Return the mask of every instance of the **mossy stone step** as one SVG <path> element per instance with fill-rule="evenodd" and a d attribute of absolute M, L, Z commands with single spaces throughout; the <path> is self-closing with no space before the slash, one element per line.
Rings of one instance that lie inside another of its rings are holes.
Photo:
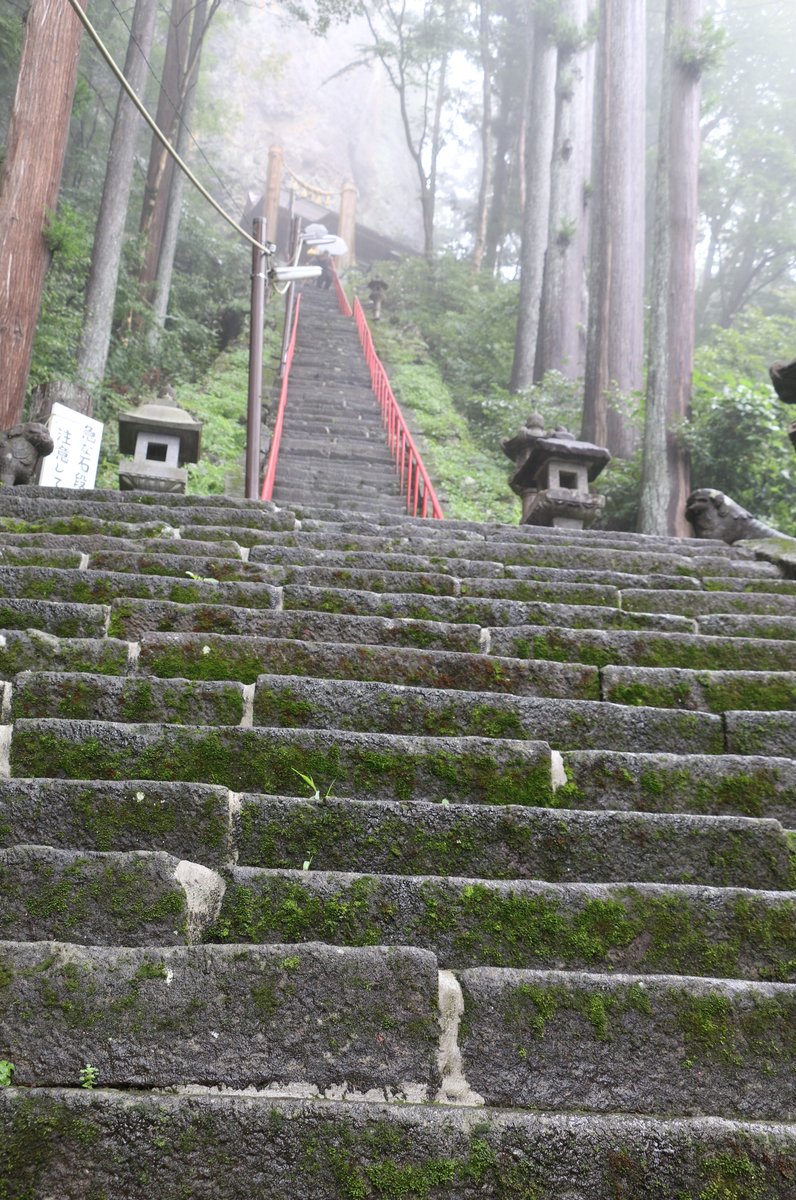
<path fill-rule="evenodd" d="M 129 666 L 130 648 L 127 642 L 108 637 L 101 640 L 90 638 L 60 638 L 40 630 L 30 629 L 24 633 L 10 631 L 0 635 L 0 680 L 12 680 L 19 672 L 57 670 L 116 675 L 126 674 Z"/>
<path fill-rule="evenodd" d="M 80 493 L 79 500 L 100 505 L 109 503 L 126 505 L 129 510 L 140 510 L 145 512 L 152 507 L 232 509 L 236 511 L 273 512 L 275 507 L 272 503 L 229 496 L 170 493 L 122 492 L 113 488 L 88 490 Z M 14 487 L 12 495 L 7 491 L 0 495 L 0 512 L 7 500 L 34 499 L 62 501 L 66 498 L 73 498 L 60 487 L 43 487 L 36 485 Z"/>
<path fill-rule="evenodd" d="M 283 605 L 286 610 L 307 609 L 342 613 L 361 614 L 473 624 L 484 627 L 497 626 L 526 627 L 536 620 L 554 625 L 556 617 L 563 626 L 572 621 L 572 628 L 594 629 L 603 623 L 606 628 L 654 629 L 692 631 L 695 624 L 691 619 L 663 614 L 623 614 L 620 609 L 591 604 L 575 605 L 484 597 L 437 594 L 433 596 L 420 590 L 416 582 L 424 576 L 405 576 L 409 590 L 395 592 L 362 590 L 354 579 L 339 579 L 335 585 L 324 587 L 316 574 L 314 582 L 298 583 L 285 579 L 283 583 Z M 526 658 L 529 641 L 522 631 L 517 634 L 513 628 L 507 638 L 513 638 L 520 649 L 517 656 Z"/>
<path fill-rule="evenodd" d="M 100 638 L 104 636 L 109 613 L 107 606 L 99 604 L 56 602 L 44 599 L 22 598 L 9 598 L 0 595 L 0 631 L 38 629 L 57 637 L 78 638 Z"/>
<path fill-rule="evenodd" d="M 256 726 L 359 730 L 365 732 L 441 737 L 478 737 L 546 741 L 555 749 L 598 749 L 664 751 L 679 753 L 721 753 L 725 750 L 724 730 L 721 718 L 708 714 L 554 698 L 529 698 L 472 691 L 411 687 L 375 682 L 307 678 L 303 676 L 265 675 L 257 679 L 252 717 Z"/>
<path fill-rule="evenodd" d="M 732 614 L 706 615 L 698 617 L 698 629 L 707 635 L 742 638 L 790 640 L 796 642 L 796 616 L 759 615 L 750 612 L 743 615 Z"/>
<path fill-rule="evenodd" d="M 565 753 L 564 762 L 568 783 L 556 791 L 556 802 L 572 808 L 661 812 L 685 812 L 722 815 L 731 813 L 752 817 L 774 817 L 790 829 L 796 829 L 796 762 L 791 758 L 728 755 L 722 756 L 680 756 L 673 754 L 631 754 L 601 751 L 578 751 Z"/>
<path fill-rule="evenodd" d="M 255 1188 L 272 1200 L 340 1200 L 341 1196 L 427 1196 L 439 1200 L 501 1200 L 522 1196 L 536 1200 L 615 1200 L 619 1197 L 635 1200 L 753 1200 L 754 1192 L 766 1200 L 792 1200 L 792 1166 L 796 1158 L 796 1133 L 792 1125 L 707 1119 L 666 1120 L 632 1116 L 540 1113 L 442 1105 L 384 1104 L 280 1099 L 267 1096 L 140 1094 L 101 1090 L 8 1088 L 0 1091 L 0 1129 L 20 1187 L 68 1200 L 85 1200 L 87 1178 L 98 1194 L 117 1195 L 120 1177 L 124 1178 L 125 1200 L 151 1200 L 154 1187 L 167 1192 L 176 1177 L 201 1181 L 206 1194 L 230 1200 L 246 1200 Z"/>
<path fill-rule="evenodd" d="M 146 632 L 202 632 L 243 636 L 326 642 L 342 642 L 476 653 L 481 649 L 480 626 L 408 619 L 344 615 L 306 610 L 279 611 L 245 608 L 219 604 L 189 604 L 155 600 L 120 599 L 113 602 L 109 629 L 117 636 L 138 641 Z"/>
<path fill-rule="evenodd" d="M 407 593 L 446 597 L 458 596 L 460 587 L 458 578 L 435 571 L 406 571 L 354 569 L 317 566 L 276 565 L 251 568 L 261 571 L 273 584 L 331 588 L 347 590 L 365 590 L 375 594 L 388 593 Z"/>
<path fill-rule="evenodd" d="M 218 582 L 269 582 L 270 574 L 266 568 L 228 557 L 202 556 L 152 553 L 148 551 L 144 553 L 132 553 L 113 551 L 99 551 L 89 557 L 88 572 L 100 571 L 120 574 L 177 576 L 181 578 L 208 577 Z"/>
<path fill-rule="evenodd" d="M 342 950 L 322 945 L 254 947 L 191 946 L 154 949 L 87 947 L 51 942 L 13 944 L 0 942 L 0 968 L 3 980 L 0 1008 L 5 1029 L 4 1053 L 13 1063 L 16 1086 L 77 1086 L 79 1065 L 89 1062 L 96 1068 L 100 1086 L 145 1088 L 208 1084 L 239 1088 L 294 1084 L 321 1092 L 342 1086 L 363 1095 L 375 1087 L 396 1098 L 433 1099 L 438 1089 L 438 974 L 435 956 L 412 948 L 363 948 Z"/>
<path fill-rule="evenodd" d="M 777 593 L 749 592 L 735 590 L 723 591 L 712 590 L 697 592 L 680 591 L 675 594 L 649 589 L 629 589 L 622 592 L 622 605 L 627 611 L 660 612 L 674 612 L 689 616 L 703 616 L 713 614 L 760 614 L 796 618 L 796 597 Z"/>
<path fill-rule="evenodd" d="M 121 528 L 120 536 L 135 536 L 135 529 L 142 525 L 147 529 L 174 528 L 184 524 L 226 527 L 228 539 L 230 528 L 290 529 L 295 526 L 294 513 L 261 504 L 249 506 L 216 504 L 213 496 L 210 503 L 190 504 L 187 497 L 177 497 L 183 503 L 169 504 L 160 493 L 151 503 L 124 501 L 122 493 L 106 492 L 93 499 L 72 496 L 46 497 L 33 491 L 22 494 L 15 488 L 12 495 L 4 494 L 0 502 L 0 527 L 11 532 L 36 532 L 35 526 L 43 523 L 42 532 L 47 532 L 47 522 L 56 522 L 55 532 L 94 533 L 115 534 L 115 525 Z M 235 510 L 232 521 L 230 507 Z"/>
<path fill-rule="evenodd" d="M 792 757 L 796 759 L 796 711 L 767 712 L 738 711 L 726 714 L 725 720 L 728 752 L 741 755 L 758 755 Z"/>
<path fill-rule="evenodd" d="M 674 667 L 700 671 L 728 670 L 788 672 L 793 664 L 793 643 L 786 640 L 758 639 L 751 637 L 721 637 L 704 633 L 690 634 L 661 631 L 640 632 L 611 629 L 570 629 L 562 627 L 518 626 L 511 628 L 491 628 L 490 633 L 490 653 L 503 656 L 575 663 L 587 663 L 602 667 L 617 665 L 662 668 Z"/>
<path fill-rule="evenodd" d="M 787 890 L 792 884 L 791 854 L 787 836 L 778 822 L 730 818 L 630 813 L 570 812 L 566 810 L 354 800 L 333 797 L 304 799 L 243 794 L 235 818 L 235 843 L 238 865 L 294 870 L 309 862 L 313 870 L 416 875 L 445 875 L 498 879 L 542 879 L 552 882 L 625 882 L 701 883 L 715 885 Z"/>
<path fill-rule="evenodd" d="M 489 881 L 450 877 L 415 877 L 233 867 L 223 872 L 227 885 L 218 921 L 208 934 L 210 941 L 254 944 L 320 940 L 337 945 L 410 945 L 432 950 L 442 966 L 454 970 L 472 966 L 612 970 L 789 982 L 796 979 L 796 893 L 656 884 L 550 884 L 533 881 Z"/>
<path fill-rule="evenodd" d="M 107 851 L 156 850 L 213 868 L 230 862 L 233 857 L 230 791 L 223 787 L 193 783 L 130 780 L 120 781 L 99 780 L 75 781 L 60 779 L 0 779 L 0 845 L 7 846 L 40 843 L 57 849 Z"/>
<path fill-rule="evenodd" d="M 464 559 L 448 560 L 432 555 L 418 555 L 393 551 L 386 552 L 329 550 L 304 547 L 262 546 L 252 547 L 248 562 L 255 564 L 337 567 L 394 572 L 415 572 L 442 573 L 457 576 L 476 575 L 480 577 L 502 578 L 504 568 L 500 562 L 470 561 Z M 610 589 L 599 589 L 599 595 L 611 596 Z"/>
<path fill-rule="evenodd" d="M 330 788 L 346 795 L 392 800 L 441 800 L 449 797 L 470 803 L 546 805 L 552 800 L 551 750 L 543 743 L 475 738 L 420 738 L 339 732 L 160 725 L 131 725 L 103 722 L 21 719 L 15 723 L 11 746 L 11 776 L 24 778 L 121 779 L 215 783 L 239 791 L 294 795 L 303 775 L 311 778 L 325 794 Z"/>
<path fill-rule="evenodd" d="M 70 535 L 41 533 L 19 534 L 2 533 L 3 547 L 11 547 L 15 554 L 29 553 L 41 555 L 41 562 L 31 562 L 27 565 L 66 566 L 77 566 L 83 554 L 89 554 L 101 551 L 119 551 L 141 553 L 141 540 L 97 534 Z M 176 529 L 175 536 L 146 538 L 146 550 L 161 554 L 192 555 L 241 559 L 241 548 L 236 542 L 229 540 L 216 540 L 208 541 L 184 539 L 176 536 Z M 76 558 L 78 562 L 60 562 L 61 557 Z M 66 543 L 71 549 L 58 552 Z"/>
<path fill-rule="evenodd" d="M 566 1111 L 639 1112 L 664 1116 L 712 1116 L 792 1121 L 796 1116 L 796 1040 L 796 987 L 789 985 L 624 975 L 479 969 L 460 974 L 464 1001 L 462 1052 L 464 1074 L 472 1088 L 490 1105 Z"/>
<path fill-rule="evenodd" d="M 207 867 L 179 860 L 160 851 L 94 853 L 30 845 L 0 850 L 0 938 L 10 941 L 66 941 L 89 945 L 179 945 L 202 941 L 206 930 L 217 915 L 224 885 L 218 873 Z"/>
<path fill-rule="evenodd" d="M 132 677 L 54 672 L 25 672 L 15 678 L 12 690 L 11 719 L 56 717 L 70 719 L 148 723 L 156 722 L 197 725 L 239 726 L 244 715 L 244 688 L 240 683 Z"/>
<path fill-rule="evenodd" d="M 333 643 L 248 636 L 176 633 L 143 633 L 136 668 L 142 674 L 168 678 L 231 680 L 253 684 L 262 674 L 302 675 L 315 679 L 344 679 L 403 683 L 412 686 L 550 696 L 578 699 L 598 699 L 599 680 L 596 668 L 564 663 L 544 663 L 505 659 L 490 655 L 419 649 L 400 646 Z"/>
<path fill-rule="evenodd" d="M 741 710 L 776 711 L 783 709 L 796 709 L 796 671 L 783 672 L 749 671 L 692 671 L 675 668 L 605 667 L 601 670 L 602 699 L 613 703 L 647 705 L 719 713 Z"/>
<path fill-rule="evenodd" d="M 75 545 L 75 539 L 69 538 L 68 548 L 64 544 L 65 538 L 56 538 L 56 546 L 46 546 L 34 544 L 12 544 L 9 536 L 1 535 L 3 544 L 0 553 L 0 562 L 6 567 L 32 565 L 55 566 L 68 569 L 78 569 L 81 565 L 84 555 Z"/>
<path fill-rule="evenodd" d="M 709 591 L 727 591 L 734 590 L 748 593 L 765 592 L 788 595 L 796 595 L 796 579 L 769 578 L 759 579 L 743 579 L 738 577 L 716 576 L 706 576 L 703 580 L 704 588 Z"/>
<path fill-rule="evenodd" d="M 0 568 L 0 596 L 32 600 L 49 600 L 75 603 L 82 606 L 109 605 L 118 598 L 159 599 L 180 603 L 222 604 L 261 609 L 278 609 L 281 604 L 280 588 L 264 582 L 220 581 L 209 577 L 191 578 L 176 558 L 174 571 L 160 574 L 136 574 L 97 570 L 79 572 L 43 567 Z M 228 562 L 232 560 L 220 559 L 216 562 Z"/>

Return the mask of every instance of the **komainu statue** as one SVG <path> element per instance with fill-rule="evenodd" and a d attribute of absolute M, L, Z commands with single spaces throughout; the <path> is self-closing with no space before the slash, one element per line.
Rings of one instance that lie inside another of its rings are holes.
<path fill-rule="evenodd" d="M 4 432 L 0 432 L 0 486 L 6 487 L 31 482 L 40 459 L 52 453 L 54 444 L 46 425 L 36 422 L 29 422 L 24 424 L 19 424 Z"/>
<path fill-rule="evenodd" d="M 752 516 L 749 512 L 719 490 L 705 488 L 694 491 L 689 497 L 686 504 L 686 517 L 693 526 L 697 537 L 719 539 L 731 544 L 743 539 L 755 539 L 786 536 L 777 530 Z"/>

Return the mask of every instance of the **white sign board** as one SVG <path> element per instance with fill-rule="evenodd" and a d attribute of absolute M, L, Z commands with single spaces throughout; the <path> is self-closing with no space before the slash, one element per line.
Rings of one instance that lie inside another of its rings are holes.
<path fill-rule="evenodd" d="M 62 487 L 72 489 L 92 489 L 95 483 L 104 424 L 61 404 L 55 403 L 47 424 L 54 443 L 54 452 L 42 460 L 39 482 L 39 486 Z"/>

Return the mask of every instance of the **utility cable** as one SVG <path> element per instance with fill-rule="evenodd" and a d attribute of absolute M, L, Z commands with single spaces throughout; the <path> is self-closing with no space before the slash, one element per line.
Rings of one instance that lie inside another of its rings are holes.
<path fill-rule="evenodd" d="M 167 152 L 193 185 L 227 223 L 242 237 L 254 247 L 268 255 L 272 254 L 275 248 L 269 243 L 260 243 L 248 233 L 229 215 L 200 182 L 160 129 L 146 108 L 130 86 L 124 74 L 115 61 L 80 5 L 79 0 L 67 0 L 71 6 L 114 75 L 145 121 Z"/>
<path fill-rule="evenodd" d="M 207 156 L 191 130 L 185 122 L 179 110 L 179 106 L 164 88 L 163 81 L 158 75 L 149 59 L 142 49 L 137 39 L 133 37 L 132 30 L 125 16 L 117 4 L 115 0 L 111 0 L 111 4 L 143 59 L 151 76 L 164 93 L 175 112 L 178 120 L 198 153 L 205 163 L 230 200 L 234 201 L 234 197 L 228 186 Z"/>

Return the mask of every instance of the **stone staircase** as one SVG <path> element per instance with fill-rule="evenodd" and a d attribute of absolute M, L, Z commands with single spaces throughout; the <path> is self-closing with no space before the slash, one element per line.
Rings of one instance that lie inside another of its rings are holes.
<path fill-rule="evenodd" d="M 320 451 L 307 502 L 269 504 L 221 499 L 17 488 L 0 493 L 4 775 L 0 797 L 0 1059 L 14 1064 L 11 1087 L 0 1089 L 0 1198 L 174 1198 L 617 1200 L 792 1200 L 796 1193 L 796 932 L 792 856 L 796 811 L 796 583 L 746 551 L 715 543 L 409 518 L 386 510 L 382 479 L 371 512 L 342 512 Z"/>
<path fill-rule="evenodd" d="M 294 358 L 290 375 L 289 392 L 273 497 L 276 503 L 323 505 L 344 511 L 372 511 L 405 512 L 405 502 L 401 500 L 395 465 L 386 444 L 379 407 L 371 389 L 370 378 L 353 321 L 340 313 L 335 292 L 306 285 L 302 292 Z"/>

